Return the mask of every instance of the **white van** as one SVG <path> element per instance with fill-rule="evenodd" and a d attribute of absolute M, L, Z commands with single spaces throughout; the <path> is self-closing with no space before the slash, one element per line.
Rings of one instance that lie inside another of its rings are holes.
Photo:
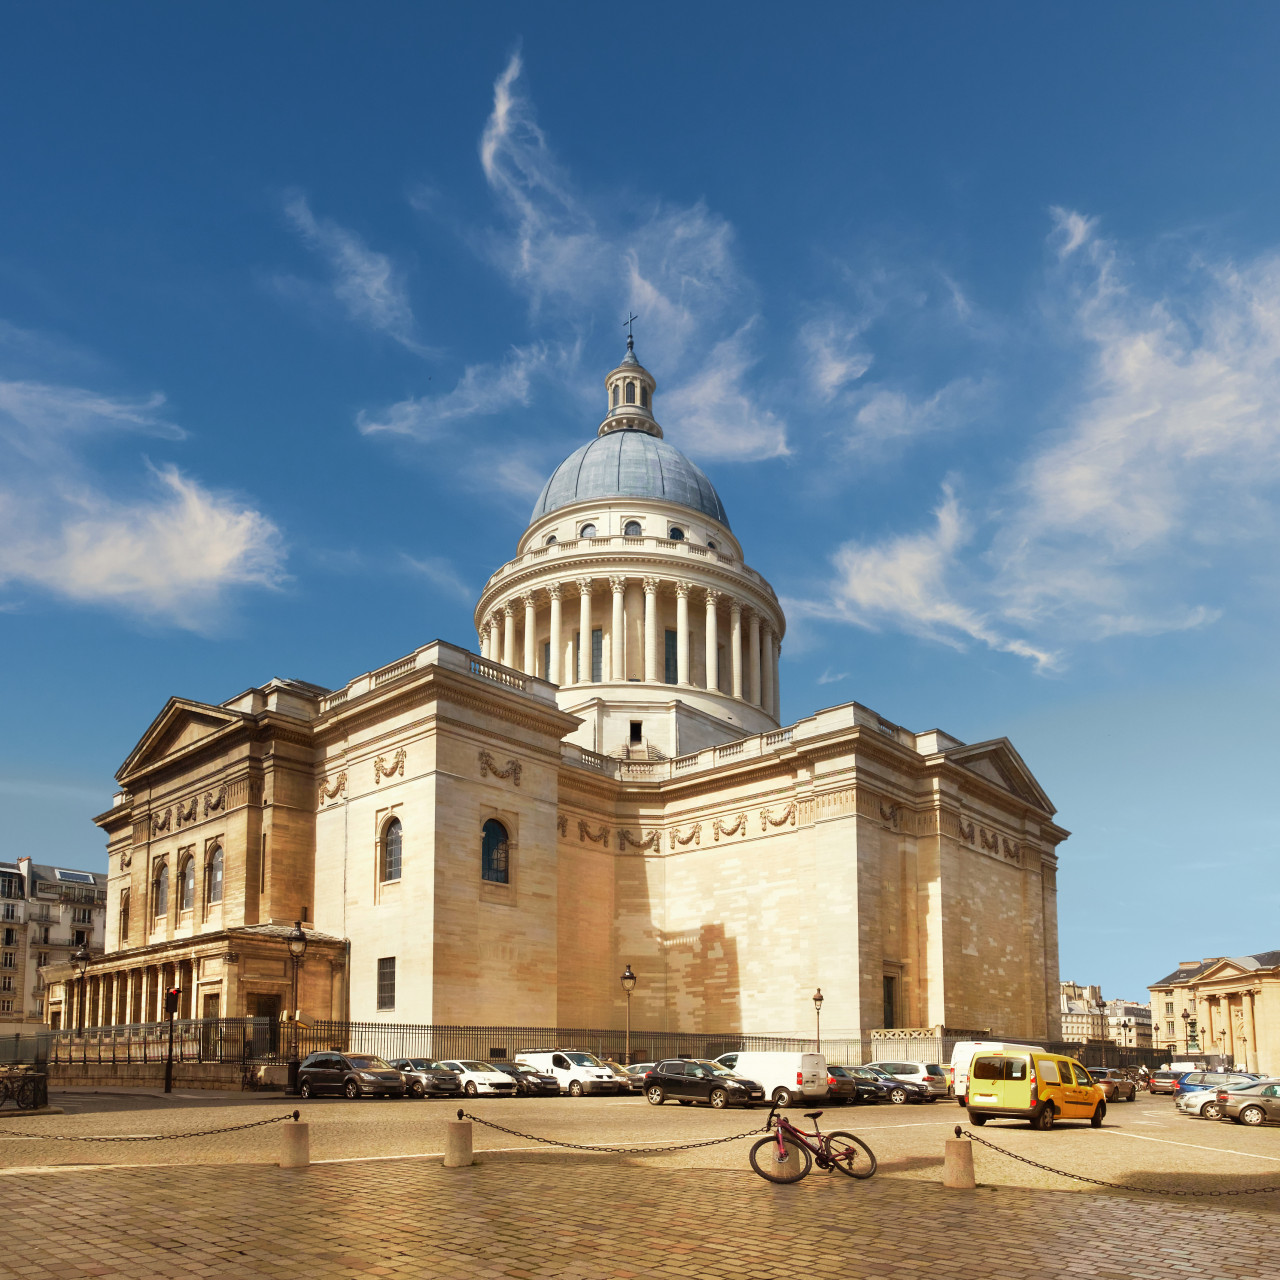
<path fill-rule="evenodd" d="M 970 1065 L 974 1057 L 979 1054 L 1010 1050 L 1031 1049 L 1046 1052 L 1042 1046 L 1034 1045 L 1010 1044 L 1003 1042 L 957 1042 L 953 1048 L 951 1059 L 952 1077 L 952 1089 L 959 1106 L 966 1106 Z"/>
<path fill-rule="evenodd" d="M 556 1049 L 544 1051 L 524 1051 L 513 1060 L 519 1065 L 527 1066 L 541 1073 L 554 1076 L 558 1081 L 562 1090 L 577 1098 L 586 1094 L 617 1094 L 620 1088 L 618 1077 L 595 1056 L 585 1051 Z"/>
<path fill-rule="evenodd" d="M 763 1088 L 766 1096 L 782 1107 L 821 1101 L 827 1097 L 829 1085 L 826 1060 L 822 1054 L 785 1051 L 742 1051 L 722 1054 L 714 1060 L 736 1074 L 758 1082 Z"/>

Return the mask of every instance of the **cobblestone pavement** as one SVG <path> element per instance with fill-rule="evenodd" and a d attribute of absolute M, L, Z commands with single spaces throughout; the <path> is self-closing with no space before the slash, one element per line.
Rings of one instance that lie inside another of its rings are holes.
<path fill-rule="evenodd" d="M 432 1158 L 456 1102 L 333 1102 L 308 1105 L 313 1158 L 332 1162 L 283 1171 L 265 1163 L 279 1153 L 278 1126 L 220 1138 L 98 1147 L 89 1158 L 116 1162 L 169 1161 L 164 1167 L 86 1167 L 86 1144 L 0 1138 L 0 1176 L 10 1248 L 0 1255 L 0 1277 L 248 1277 L 297 1273 L 309 1280 L 379 1275 L 547 1278 L 551 1280 L 696 1276 L 877 1277 L 1099 1277 L 1103 1280 L 1154 1280 L 1200 1272 L 1231 1280 L 1278 1275 L 1271 1238 L 1280 1194 L 1184 1202 L 1080 1187 L 977 1148 L 978 1191 L 949 1193 L 939 1185 L 942 1142 L 964 1113 L 950 1105 L 829 1110 L 821 1123 L 859 1131 L 881 1157 L 881 1173 L 868 1183 L 816 1172 L 795 1187 L 771 1187 L 748 1170 L 746 1141 L 670 1156 L 598 1156 L 540 1150 L 477 1126 L 478 1167 L 446 1171 Z M 981 1136 L 1046 1164 L 1138 1185 L 1230 1188 L 1280 1184 L 1280 1127 L 1257 1130 L 1178 1118 L 1166 1099 L 1113 1108 L 1103 1131 L 1066 1125 L 1047 1134 L 991 1123 Z M 467 1109 L 514 1128 L 585 1142 L 687 1141 L 750 1129 L 763 1114 L 648 1106 L 636 1100 L 469 1100 Z M 279 1097 L 143 1098 L 66 1093 L 78 1114 L 28 1118 L 16 1127 L 53 1133 L 180 1132 L 280 1114 L 291 1104 Z M 16 1125 L 0 1112 L 0 1130 Z"/>

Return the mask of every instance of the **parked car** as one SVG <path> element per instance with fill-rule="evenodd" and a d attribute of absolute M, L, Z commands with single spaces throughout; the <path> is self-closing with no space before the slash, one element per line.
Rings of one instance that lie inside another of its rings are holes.
<path fill-rule="evenodd" d="M 1106 1099 L 1085 1068 L 1077 1060 L 1021 1046 L 975 1055 L 970 1065 L 967 1104 L 970 1121 L 979 1127 L 992 1118 L 1026 1119 L 1036 1129 L 1050 1130 L 1058 1119 L 1088 1119 L 1092 1127 L 1100 1127 L 1107 1110 Z"/>
<path fill-rule="evenodd" d="M 452 1096 L 461 1092 L 462 1084 L 457 1073 L 430 1059 L 423 1058 L 393 1060 L 391 1066 L 404 1075 L 409 1095 L 420 1099 L 428 1094 Z"/>
<path fill-rule="evenodd" d="M 515 1080 L 493 1064 L 476 1060 L 452 1060 L 442 1063 L 446 1068 L 455 1071 L 461 1080 L 463 1092 L 470 1097 L 482 1095 L 514 1096 L 517 1088 Z"/>
<path fill-rule="evenodd" d="M 348 1098 L 358 1098 L 366 1095 L 404 1097 L 406 1090 L 405 1077 L 376 1055 L 324 1051 L 311 1054 L 300 1064 L 298 1082 L 299 1095 L 304 1098 L 325 1093 L 345 1094 Z"/>
<path fill-rule="evenodd" d="M 558 1096 L 561 1092 L 559 1081 L 553 1076 L 513 1062 L 497 1061 L 490 1064 L 511 1077 L 515 1081 L 518 1094 L 528 1096 L 540 1096 L 545 1095 Z"/>
<path fill-rule="evenodd" d="M 957 1102 L 962 1106 L 966 1105 L 967 1088 L 971 1061 L 979 1053 L 1000 1052 L 1007 1048 L 1014 1050 L 1028 1048 L 1044 1052 L 1042 1046 L 997 1042 L 972 1042 L 960 1041 L 953 1046 L 951 1060 L 952 1071 L 950 1084 Z"/>
<path fill-rule="evenodd" d="M 575 1097 L 596 1093 L 617 1094 L 623 1087 L 612 1071 L 596 1056 L 586 1051 L 553 1049 L 522 1051 L 515 1059 L 517 1063 L 555 1077 L 563 1090 Z"/>
<path fill-rule="evenodd" d="M 1249 1072 L 1216 1072 L 1192 1071 L 1182 1075 L 1174 1086 L 1175 1101 L 1185 1093 L 1191 1093 L 1208 1089 L 1229 1088 L 1236 1083 L 1246 1083 L 1260 1078 L 1257 1074 Z"/>
<path fill-rule="evenodd" d="M 1149 1076 L 1148 1087 L 1150 1094 L 1164 1093 L 1169 1094 L 1175 1094 L 1177 1082 L 1185 1072 L 1157 1071 Z"/>
<path fill-rule="evenodd" d="M 1136 1098 L 1137 1087 L 1135 1082 L 1117 1068 L 1103 1068 L 1090 1069 L 1090 1074 L 1108 1102 L 1123 1101 L 1133 1102 Z"/>
<path fill-rule="evenodd" d="M 896 1088 L 903 1090 L 903 1102 L 907 1101 L 906 1086 L 901 1082 L 881 1075 L 865 1067 L 849 1065 L 842 1068 L 854 1082 L 856 1089 L 855 1103 L 890 1102 L 890 1091 Z M 918 1097 L 922 1099 L 924 1094 L 920 1093 Z"/>
<path fill-rule="evenodd" d="M 826 1058 L 820 1053 L 788 1051 L 736 1051 L 719 1055 L 714 1061 L 730 1070 L 760 1082 L 766 1093 L 780 1107 L 823 1102 L 828 1092 Z"/>
<path fill-rule="evenodd" d="M 622 1092 L 639 1094 L 644 1092 L 644 1078 L 643 1073 L 638 1075 L 622 1064 L 613 1059 L 604 1059 L 603 1063 L 614 1075 L 617 1079 Z"/>
<path fill-rule="evenodd" d="M 858 1102 L 857 1086 L 854 1080 L 843 1067 L 828 1064 L 828 1102 L 834 1104 L 850 1105 Z"/>
<path fill-rule="evenodd" d="M 949 1088 L 947 1080 L 940 1065 L 933 1063 L 894 1060 L 868 1064 L 874 1069 L 881 1070 L 899 1080 L 912 1082 L 921 1086 L 930 1102 L 949 1095 Z"/>
<path fill-rule="evenodd" d="M 660 1105 L 669 1097 L 684 1106 L 703 1101 L 717 1109 L 733 1105 L 746 1106 L 765 1101 L 764 1087 L 756 1081 L 739 1076 L 718 1062 L 692 1059 L 670 1059 L 659 1062 L 645 1077 L 646 1099 L 653 1105 Z"/>
<path fill-rule="evenodd" d="M 1218 1090 L 1216 1095 L 1224 1118 L 1230 1118 L 1243 1125 L 1257 1126 L 1269 1121 L 1280 1121 L 1280 1078 L 1265 1078 L 1235 1087 Z"/>
<path fill-rule="evenodd" d="M 1175 1107 L 1181 1114 L 1216 1120 L 1222 1117 L 1221 1092 L 1239 1089 L 1257 1082 L 1257 1077 L 1240 1073 L 1213 1073 L 1221 1075 L 1221 1082 L 1213 1087 L 1184 1090 L 1175 1096 Z"/>
<path fill-rule="evenodd" d="M 900 1105 L 908 1103 L 921 1103 L 931 1100 L 924 1086 L 913 1081 L 902 1080 L 877 1067 L 869 1066 L 861 1069 L 870 1073 L 885 1086 L 885 1096 L 889 1102 Z"/>

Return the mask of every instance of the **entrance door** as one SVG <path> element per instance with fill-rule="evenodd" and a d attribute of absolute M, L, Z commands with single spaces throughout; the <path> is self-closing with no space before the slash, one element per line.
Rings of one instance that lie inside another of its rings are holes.
<path fill-rule="evenodd" d="M 220 1014 L 220 993 L 205 993 L 202 998 L 200 1015 L 203 1020 L 201 1030 L 201 1056 L 204 1061 L 220 1060 L 220 1039 L 218 1021 Z"/>
<path fill-rule="evenodd" d="M 253 1036 L 254 1046 L 254 1055 L 258 1057 L 279 1055 L 279 1018 L 281 1010 L 282 997 L 278 994 L 252 993 L 247 996 L 248 1013 L 250 1018 L 261 1020 L 254 1028 Z"/>

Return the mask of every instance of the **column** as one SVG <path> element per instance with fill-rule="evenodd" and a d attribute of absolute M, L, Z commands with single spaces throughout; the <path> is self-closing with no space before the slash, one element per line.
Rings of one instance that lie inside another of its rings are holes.
<path fill-rule="evenodd" d="M 609 580 L 612 596 L 611 640 L 612 660 L 612 679 L 617 682 L 626 682 L 625 649 L 625 596 L 626 578 L 621 576 L 612 576 Z"/>
<path fill-rule="evenodd" d="M 761 706 L 768 714 L 773 715 L 774 693 L 774 672 L 772 659 L 773 649 L 773 627 L 766 621 L 762 627 L 763 660 L 761 674 Z"/>
<path fill-rule="evenodd" d="M 524 610 L 524 672 L 528 675 L 536 675 L 536 657 L 535 652 L 536 630 L 536 602 L 534 593 L 523 596 Z"/>
<path fill-rule="evenodd" d="M 591 605 L 592 581 L 589 577 L 577 580 L 580 597 L 578 668 L 578 682 L 584 684 L 591 683 L 592 678 L 591 651 Z"/>
<path fill-rule="evenodd" d="M 730 605 L 731 632 L 730 637 L 730 651 L 732 682 L 732 696 L 740 701 L 743 697 L 742 637 L 742 605 L 734 599 Z"/>
<path fill-rule="evenodd" d="M 682 685 L 690 684 L 689 641 L 689 622 L 688 599 L 691 588 L 688 582 L 676 582 L 677 620 L 676 624 L 677 638 L 677 684 Z"/>
<path fill-rule="evenodd" d="M 561 584 L 552 584 L 547 588 L 550 602 L 549 668 L 546 678 L 553 684 L 558 685 L 562 684 L 562 630 L 561 607 Z"/>
<path fill-rule="evenodd" d="M 1258 1048 L 1255 1015 L 1255 991 L 1251 989 L 1244 993 L 1244 997 L 1247 1002 L 1245 1006 L 1245 1020 L 1247 1039 L 1244 1067 L 1244 1071 L 1255 1071 L 1258 1060 Z"/>
<path fill-rule="evenodd" d="M 706 689 L 713 691 L 718 690 L 719 677 L 718 658 L 718 629 L 717 606 L 720 596 L 718 591 L 708 589 L 705 594 L 706 598 L 705 631 L 706 663 Z"/>
<path fill-rule="evenodd" d="M 771 663 L 773 674 L 773 700 L 772 713 L 775 719 L 781 723 L 780 703 L 781 696 L 780 687 L 780 636 L 774 635 L 772 645 Z"/>
<path fill-rule="evenodd" d="M 759 706 L 761 702 L 761 680 L 760 615 L 754 610 L 750 610 L 748 620 L 747 657 L 748 672 L 747 700 L 753 705 Z"/>
<path fill-rule="evenodd" d="M 499 615 L 496 611 L 488 618 L 489 642 L 487 658 L 495 663 L 501 661 L 501 644 Z"/>
<path fill-rule="evenodd" d="M 643 580 L 643 588 L 645 596 L 644 621 L 644 680 L 648 683 L 659 683 L 657 601 L 660 579 L 649 577 Z"/>
<path fill-rule="evenodd" d="M 503 664 L 509 667 L 515 667 L 515 609 L 513 604 L 509 602 L 502 606 L 503 622 Z"/>

